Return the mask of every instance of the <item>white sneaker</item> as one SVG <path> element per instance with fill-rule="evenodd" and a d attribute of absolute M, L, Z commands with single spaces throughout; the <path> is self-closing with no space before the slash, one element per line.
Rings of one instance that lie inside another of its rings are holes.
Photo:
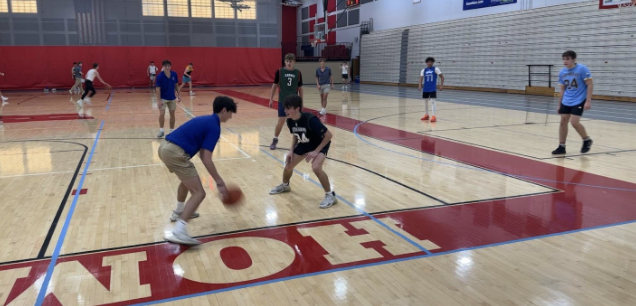
<path fill-rule="evenodd" d="M 336 204 L 337 203 L 337 199 L 334 192 L 331 193 L 327 194 L 326 194 L 324 199 L 323 200 L 320 204 L 320 208 L 328 208 Z"/>
<path fill-rule="evenodd" d="M 3 96 L 2 97 L 3 102 L 4 101 L 8 100 L 8 98 Z"/>
<path fill-rule="evenodd" d="M 326 111 L 323 107 L 322 109 L 319 113 L 321 114 L 319 115 L 325 115 L 326 113 Z"/>
<path fill-rule="evenodd" d="M 83 107 L 83 100 L 81 99 L 76 102 L 80 107 Z"/>
<path fill-rule="evenodd" d="M 201 241 L 198 240 L 191 237 L 187 232 L 188 231 L 177 231 L 176 229 L 166 235 L 165 238 L 166 240 L 174 243 L 192 246 L 200 245 Z"/>
<path fill-rule="evenodd" d="M 190 92 L 190 96 L 195 96 L 195 93 L 191 91 Z"/>
<path fill-rule="evenodd" d="M 164 136 L 165 135 L 164 131 L 160 131 L 157 136 L 157 138 L 160 138 Z"/>
<path fill-rule="evenodd" d="M 91 98 L 90 97 L 86 97 L 84 100 L 84 102 L 88 104 L 88 105 L 92 105 L 91 100 Z"/>
<path fill-rule="evenodd" d="M 171 216 L 170 219 L 171 222 L 176 222 L 179 217 L 180 217 L 181 213 L 177 213 L 176 211 L 173 211 Z M 197 218 L 201 215 L 197 212 L 194 212 L 191 217 L 191 219 Z"/>
<path fill-rule="evenodd" d="M 286 185 L 282 183 L 281 184 L 277 186 L 270 190 L 269 194 L 273 195 L 276 194 L 284 193 L 292 191 L 291 190 L 291 188 L 289 184 Z"/>
<path fill-rule="evenodd" d="M 8 105 L 9 103 L 10 102 L 3 101 L 2 104 L 2 106 Z"/>

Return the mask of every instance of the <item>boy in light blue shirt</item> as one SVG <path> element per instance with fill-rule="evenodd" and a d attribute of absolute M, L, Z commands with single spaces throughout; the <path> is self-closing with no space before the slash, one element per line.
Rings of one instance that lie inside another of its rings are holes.
<path fill-rule="evenodd" d="M 559 147 L 551 153 L 554 154 L 565 154 L 566 150 L 565 146 L 568 132 L 568 121 L 583 139 L 583 145 L 581 149 L 581 153 L 587 153 L 591 148 L 593 142 L 588 135 L 584 127 L 580 122 L 581 117 L 584 111 L 591 109 L 591 101 L 593 93 L 593 86 L 592 75 L 590 71 L 586 66 L 576 63 L 577 54 L 573 51 L 565 51 L 562 56 L 565 67 L 560 71 L 559 78 L 561 97 L 558 112 L 561 116 L 559 139 Z"/>

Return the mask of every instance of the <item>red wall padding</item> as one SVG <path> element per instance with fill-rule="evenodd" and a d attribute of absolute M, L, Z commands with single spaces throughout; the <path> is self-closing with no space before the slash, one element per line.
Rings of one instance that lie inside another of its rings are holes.
<path fill-rule="evenodd" d="M 337 31 L 329 31 L 327 38 L 327 43 L 328 45 L 332 45 L 336 43 L 337 42 L 336 38 L 337 34 Z M 336 26 L 337 18 L 336 14 L 328 16 L 328 17 L 327 21 L 329 29 L 337 27 Z"/>
<path fill-rule="evenodd" d="M 286 6 L 282 6 L 282 43 L 295 43 L 297 40 L 297 14 L 296 7 Z"/>
<path fill-rule="evenodd" d="M 336 9 L 337 5 L 336 0 L 328 0 L 328 5 L 327 9 L 328 13 L 330 13 L 336 11 Z"/>
<path fill-rule="evenodd" d="M 316 16 L 317 12 L 317 4 L 314 4 L 309 6 L 309 16 L 310 18 L 314 18 Z"/>
<path fill-rule="evenodd" d="M 193 80 L 194 85 L 242 85 L 272 83 L 275 71 L 281 66 L 281 48 L 219 48 L 197 47 L 110 47 L 106 46 L 92 47 L 46 46 L 12 47 L 0 47 L 0 72 L 6 73 L 4 77 L 0 77 L 0 89 L 19 89 L 64 88 L 72 86 L 74 82 L 71 78 L 72 62 L 79 61 L 83 62 L 83 73 L 87 72 L 95 61 L 100 64 L 100 74 L 105 81 L 115 87 L 147 86 L 146 68 L 151 60 L 160 68 L 162 60 L 169 59 L 172 63 L 172 69 L 181 77 L 187 64 L 194 63 Z M 102 87 L 98 80 L 97 86 Z"/>

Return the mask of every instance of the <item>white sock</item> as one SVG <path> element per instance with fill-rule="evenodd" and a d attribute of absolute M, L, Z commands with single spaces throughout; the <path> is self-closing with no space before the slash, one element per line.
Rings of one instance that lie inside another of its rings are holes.
<path fill-rule="evenodd" d="M 431 100 L 432 108 L 432 116 L 435 116 L 436 110 L 436 99 L 432 98 Z"/>
<path fill-rule="evenodd" d="M 176 210 L 175 211 L 180 214 L 181 213 L 184 211 L 185 206 L 185 202 L 177 202 Z"/>
<path fill-rule="evenodd" d="M 160 132 L 164 132 L 164 129 L 162 128 L 160 128 Z"/>
<path fill-rule="evenodd" d="M 278 137 L 276 136 L 275 135 L 273 139 L 276 139 L 277 141 Z"/>
<path fill-rule="evenodd" d="M 174 232 L 187 234 L 187 222 L 181 219 L 178 219 L 175 225 Z"/>
<path fill-rule="evenodd" d="M 425 99 L 425 114 L 428 115 L 429 111 L 429 99 Z"/>

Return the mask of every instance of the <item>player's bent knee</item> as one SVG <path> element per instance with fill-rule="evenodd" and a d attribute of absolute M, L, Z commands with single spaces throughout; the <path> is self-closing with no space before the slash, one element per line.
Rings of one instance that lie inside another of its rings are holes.
<path fill-rule="evenodd" d="M 312 165 L 312 169 L 314 173 L 318 175 L 319 174 L 323 171 L 322 169 L 322 165 Z"/>

